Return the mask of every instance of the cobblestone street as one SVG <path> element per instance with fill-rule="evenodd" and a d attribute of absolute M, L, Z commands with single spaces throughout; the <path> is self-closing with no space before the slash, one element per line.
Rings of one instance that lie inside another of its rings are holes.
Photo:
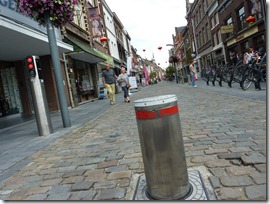
<path fill-rule="evenodd" d="M 0 200 L 132 200 L 139 177 L 144 171 L 133 102 L 135 100 L 147 97 L 171 94 L 177 94 L 179 111 L 188 168 L 201 168 L 206 169 L 208 175 L 203 175 L 204 181 L 210 183 L 214 191 L 217 200 L 266 200 L 267 196 L 266 159 L 267 154 L 266 133 L 266 101 L 255 100 L 227 95 L 201 88 L 193 88 L 186 84 L 176 84 L 163 81 L 155 85 L 149 86 L 138 92 L 131 95 L 132 103 L 126 103 L 119 101 L 103 114 L 83 126 L 64 135 L 30 156 L 30 162 L 24 167 L 0 184 Z"/>

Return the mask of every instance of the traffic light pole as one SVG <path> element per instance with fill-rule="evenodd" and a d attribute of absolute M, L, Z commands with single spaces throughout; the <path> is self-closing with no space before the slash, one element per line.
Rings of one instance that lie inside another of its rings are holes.
<path fill-rule="evenodd" d="M 30 81 L 31 94 L 33 103 L 36 120 L 39 134 L 39 136 L 45 136 L 49 135 L 53 132 L 52 127 L 47 100 L 44 84 L 43 78 L 40 70 L 42 69 L 42 68 L 39 61 L 40 60 L 38 56 L 30 56 L 26 58 L 26 62 L 28 74 Z"/>
<path fill-rule="evenodd" d="M 63 80 L 60 63 L 59 57 L 59 53 L 58 48 L 56 43 L 56 39 L 54 29 L 54 27 L 50 19 L 49 13 L 46 12 L 44 15 L 46 24 L 48 37 L 49 41 L 50 50 L 55 78 L 56 80 L 57 90 L 60 106 L 63 123 L 64 128 L 65 127 L 70 127 L 71 125 L 68 109 L 66 96 L 65 93 L 63 84 Z"/>

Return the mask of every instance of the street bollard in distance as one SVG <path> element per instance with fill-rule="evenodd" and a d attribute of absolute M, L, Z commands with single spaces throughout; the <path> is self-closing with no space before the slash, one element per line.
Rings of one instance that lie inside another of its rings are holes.
<path fill-rule="evenodd" d="M 161 96 L 146 98 L 134 101 L 135 111 L 139 135 L 147 186 L 146 193 L 151 199 L 162 200 L 177 200 L 182 199 L 188 195 L 192 189 L 189 183 L 183 140 L 176 95 L 165 95 Z"/>

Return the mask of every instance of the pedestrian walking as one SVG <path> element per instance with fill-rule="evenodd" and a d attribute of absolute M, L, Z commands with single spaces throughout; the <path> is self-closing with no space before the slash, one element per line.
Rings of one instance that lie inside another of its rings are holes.
<path fill-rule="evenodd" d="M 126 73 L 126 70 L 123 66 L 121 69 L 121 73 L 118 77 L 117 81 L 120 85 L 124 93 L 124 101 L 129 103 L 130 101 L 128 88 L 130 87 L 129 80 L 129 79 Z"/>
<path fill-rule="evenodd" d="M 109 64 L 106 65 L 106 71 L 105 69 L 102 73 L 102 81 L 105 89 L 106 87 L 108 94 L 108 95 L 110 102 L 111 105 L 115 104 L 115 82 L 117 78 L 117 77 L 114 71 L 111 69 Z"/>
<path fill-rule="evenodd" d="M 195 79 L 196 75 L 195 77 L 196 74 L 194 64 L 194 60 L 192 60 L 191 59 L 189 68 L 191 77 L 192 85 L 193 87 L 197 87 L 197 85 L 195 83 Z"/>

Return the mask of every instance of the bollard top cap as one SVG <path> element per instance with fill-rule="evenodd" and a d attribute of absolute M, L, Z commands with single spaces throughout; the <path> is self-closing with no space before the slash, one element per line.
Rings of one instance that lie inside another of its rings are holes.
<path fill-rule="evenodd" d="M 177 101 L 177 99 L 176 95 L 172 95 L 174 94 L 170 95 L 166 95 L 151 97 L 141 99 L 134 101 L 134 107 L 145 107 L 159 105 L 165 104 Z"/>

